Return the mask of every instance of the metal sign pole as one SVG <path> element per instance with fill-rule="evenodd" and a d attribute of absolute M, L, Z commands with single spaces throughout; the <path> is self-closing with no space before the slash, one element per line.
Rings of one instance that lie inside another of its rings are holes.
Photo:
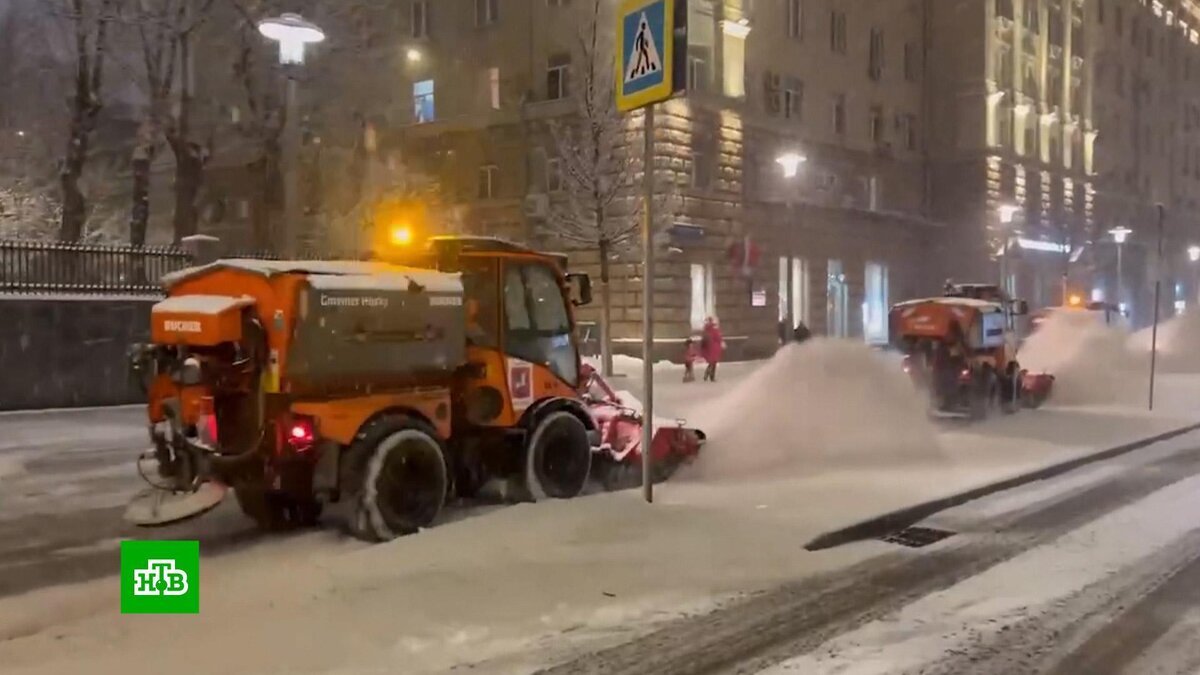
<path fill-rule="evenodd" d="M 642 235 L 643 257 L 643 308 L 642 312 L 643 328 L 643 423 L 641 443 L 643 496 L 647 503 L 653 503 L 653 461 L 651 450 L 653 435 L 653 296 L 654 264 L 653 237 L 654 211 L 653 207 L 654 181 L 653 149 L 655 117 L 655 103 L 645 107 L 643 175 L 644 187 L 644 218 Z"/>
<path fill-rule="evenodd" d="M 1157 207 L 1158 217 L 1158 230 L 1156 274 L 1154 299 L 1150 373 L 1149 388 L 1149 400 L 1148 404 L 1149 410 L 1153 412 L 1154 406 L 1157 340 L 1157 333 L 1160 311 L 1159 307 L 1160 303 L 1162 268 L 1162 255 L 1165 208 L 1160 203 Z"/>

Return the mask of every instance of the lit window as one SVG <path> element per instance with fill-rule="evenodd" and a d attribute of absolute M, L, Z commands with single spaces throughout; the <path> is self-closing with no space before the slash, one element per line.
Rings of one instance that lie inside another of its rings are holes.
<path fill-rule="evenodd" d="M 490 106 L 493 110 L 499 110 L 501 106 L 500 95 L 500 70 L 496 67 L 492 67 L 487 70 L 487 89 Z"/>
<path fill-rule="evenodd" d="M 498 174 L 498 167 L 495 165 L 485 165 L 480 167 L 479 174 L 478 197 L 481 199 L 491 199 L 495 197 L 496 191 L 496 181 Z"/>
<path fill-rule="evenodd" d="M 413 83 L 414 118 L 417 123 L 433 122 L 435 118 L 434 83 L 433 79 L 418 81 Z"/>
<path fill-rule="evenodd" d="M 429 21 L 429 0 L 412 0 L 411 7 L 411 34 L 413 38 L 423 38 L 428 37 Z"/>
<path fill-rule="evenodd" d="M 570 56 L 566 54 L 551 56 L 548 62 L 547 75 L 547 100 L 555 100 L 566 98 L 569 94 L 569 78 Z"/>
<path fill-rule="evenodd" d="M 711 264 L 690 264 L 691 296 L 690 319 L 691 326 L 695 331 L 703 328 L 706 318 L 715 316 L 715 291 L 713 281 L 713 270 Z"/>

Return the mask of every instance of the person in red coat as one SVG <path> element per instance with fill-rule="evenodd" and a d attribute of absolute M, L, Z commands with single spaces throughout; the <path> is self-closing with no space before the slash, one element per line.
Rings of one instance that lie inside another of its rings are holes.
<path fill-rule="evenodd" d="M 724 348 L 724 340 L 719 326 L 713 317 L 707 317 L 702 331 L 701 346 L 701 355 L 707 364 L 704 375 L 703 380 L 715 382 L 717 366 L 722 357 Z"/>

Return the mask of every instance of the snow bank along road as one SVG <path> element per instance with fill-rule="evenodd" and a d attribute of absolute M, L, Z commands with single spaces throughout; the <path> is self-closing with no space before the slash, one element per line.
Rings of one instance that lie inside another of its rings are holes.
<path fill-rule="evenodd" d="M 762 593 L 706 615 L 674 621 L 635 641 L 587 654 L 544 670 L 548 674 L 633 673 L 793 673 L 886 674 L 897 673 L 998 675 L 1016 673 L 1093 674 L 1200 673 L 1200 448 L 1200 434 L 1193 433 L 1142 452 L 1086 467 L 1046 482 L 1034 483 L 935 515 L 918 525 L 949 536 L 919 549 L 882 541 L 853 545 L 877 549 L 878 554 L 852 566 Z"/>

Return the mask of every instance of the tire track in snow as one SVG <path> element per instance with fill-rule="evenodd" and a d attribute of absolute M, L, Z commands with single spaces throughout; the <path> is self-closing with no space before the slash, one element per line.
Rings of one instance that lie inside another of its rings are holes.
<path fill-rule="evenodd" d="M 895 673 L 998 675 L 1043 672 L 1061 661 L 1130 602 L 1149 595 L 1200 556 L 1200 531 L 1191 515 L 1200 511 L 1200 477 L 1192 477 L 1156 492 L 1139 501 L 1116 510 L 1053 541 L 1027 551 L 947 589 L 922 598 L 891 615 L 824 644 L 816 650 L 764 672 L 768 675 L 796 672 L 883 675 Z M 1067 666 L 1061 673 L 1101 673 L 1094 665 L 1107 663 L 1101 654 L 1096 660 L 1078 651 L 1087 663 Z"/>
<path fill-rule="evenodd" d="M 1136 466 L 1110 480 L 1069 495 L 1042 510 L 997 520 L 991 532 L 955 537 L 920 551 L 897 551 L 847 568 L 767 591 L 706 615 L 673 622 L 630 643 L 596 651 L 540 671 L 548 675 L 631 674 L 756 673 L 802 653 L 808 653 L 827 641 L 887 615 L 927 595 L 935 593 L 1054 539 L 1108 513 L 1200 472 L 1200 449 L 1191 447 L 1154 462 Z"/>

